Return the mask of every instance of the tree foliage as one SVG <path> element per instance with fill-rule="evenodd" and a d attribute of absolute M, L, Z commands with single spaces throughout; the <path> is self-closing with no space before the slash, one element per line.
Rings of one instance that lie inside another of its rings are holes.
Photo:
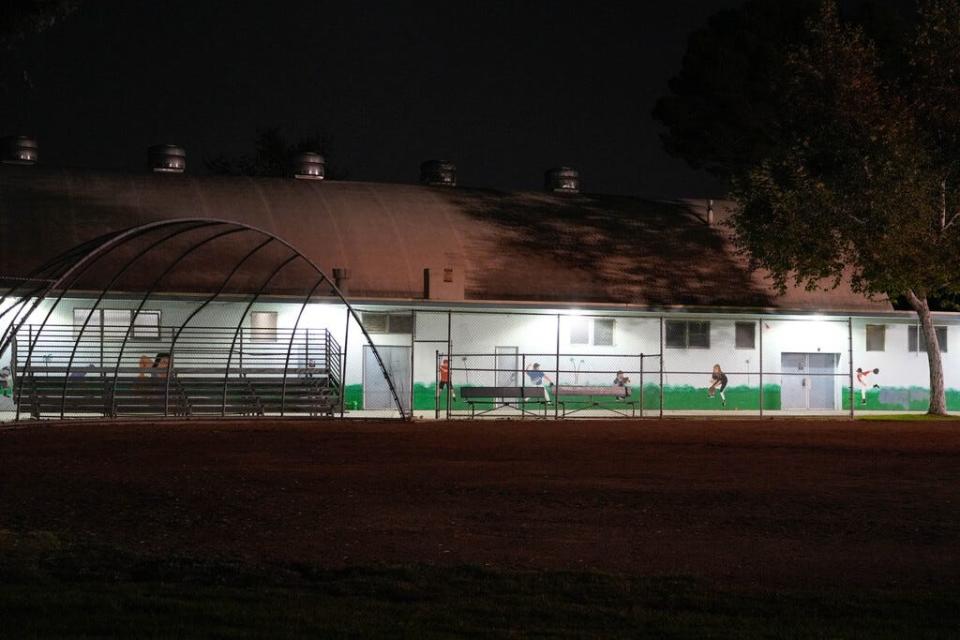
<path fill-rule="evenodd" d="M 320 133 L 300 138 L 294 142 L 289 142 L 279 127 L 266 127 L 258 130 L 255 137 L 253 154 L 219 154 L 204 160 L 205 164 L 210 172 L 216 175 L 255 176 L 264 176 L 281 177 L 289 174 L 293 161 L 298 153 L 309 151 L 320 153 L 326 157 L 326 175 L 328 179 L 344 179 L 348 176 L 346 172 L 330 164 L 328 154 L 331 144 L 329 138 Z"/>
<path fill-rule="evenodd" d="M 687 159 L 708 157 L 729 176 L 738 206 L 731 220 L 738 242 L 755 267 L 767 268 L 781 289 L 794 282 L 810 289 L 834 286 L 847 277 L 856 291 L 892 299 L 902 296 L 919 315 L 930 350 L 931 412 L 944 413 L 942 369 L 928 301 L 931 295 L 960 290 L 960 0 L 921 0 L 907 29 L 877 29 L 878 37 L 870 37 L 869 26 L 843 17 L 834 1 L 826 1 L 807 19 L 801 32 L 763 62 L 750 61 L 764 71 L 766 92 L 761 91 L 756 107 L 764 135 L 758 135 L 756 127 L 743 127 L 744 150 L 728 160 L 708 148 L 686 147 Z M 721 115 L 702 120 L 707 132 L 724 129 L 713 124 Z M 692 135 L 673 125 L 666 140 Z"/>
<path fill-rule="evenodd" d="M 17 54 L 19 47 L 30 37 L 43 33 L 77 12 L 81 4 L 81 0 L 3 0 L 0 10 L 0 93 L 8 93 L 17 87 L 31 88 L 32 84 L 26 63 Z"/>

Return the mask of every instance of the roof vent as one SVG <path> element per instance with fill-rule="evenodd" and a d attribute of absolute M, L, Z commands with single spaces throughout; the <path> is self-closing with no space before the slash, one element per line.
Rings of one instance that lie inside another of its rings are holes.
<path fill-rule="evenodd" d="M 164 144 L 150 146 L 148 149 L 148 166 L 150 170 L 156 173 L 184 173 L 186 166 L 186 152 L 184 148 L 178 145 Z"/>
<path fill-rule="evenodd" d="M 298 179 L 323 180 L 325 176 L 325 159 L 321 154 L 314 152 L 302 152 L 295 155 L 293 169 L 294 177 Z"/>
<path fill-rule="evenodd" d="M 443 160 L 428 160 L 420 164 L 420 182 L 425 185 L 454 187 L 457 183 L 457 172 L 455 163 Z"/>
<path fill-rule="evenodd" d="M 39 153 L 37 141 L 31 137 L 23 136 L 10 136 L 0 140 L 0 161 L 4 164 L 29 165 L 33 165 L 37 163 L 39 158 Z"/>
<path fill-rule="evenodd" d="M 579 193 L 580 189 L 580 176 L 578 170 L 565 166 L 548 169 L 545 173 L 545 187 L 548 192 L 561 193 Z"/>

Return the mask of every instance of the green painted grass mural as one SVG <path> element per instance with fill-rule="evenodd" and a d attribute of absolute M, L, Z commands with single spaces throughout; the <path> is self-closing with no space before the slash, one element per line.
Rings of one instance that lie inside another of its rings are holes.
<path fill-rule="evenodd" d="M 699 388 L 688 385 L 667 386 L 664 391 L 664 409 L 669 410 L 758 410 L 760 399 L 759 387 L 742 386 L 726 388 L 727 407 L 721 406 L 719 396 L 710 398 L 705 387 Z M 417 383 L 414 387 L 414 409 L 419 410 L 433 410 L 437 406 L 436 385 Z M 658 410 L 660 401 L 659 394 L 659 386 L 655 384 L 644 384 L 642 404 L 645 410 Z M 764 386 L 764 408 L 774 410 L 780 408 L 780 386 L 771 384 Z M 639 410 L 641 394 L 639 386 L 631 386 L 629 401 L 636 402 Z M 584 401 L 584 397 L 562 396 L 558 400 L 568 403 L 572 408 Z M 451 402 L 451 410 L 469 410 L 470 406 L 458 397 Z M 623 402 L 618 402 L 613 398 L 601 398 L 600 406 L 614 408 L 623 406 Z M 446 393 L 444 389 L 439 400 L 440 410 L 446 410 Z M 458 385 L 457 389 L 467 385 Z M 552 402 L 555 397 L 551 394 Z"/>
<path fill-rule="evenodd" d="M 854 406 L 856 410 L 881 411 L 927 411 L 929 404 L 929 391 L 926 387 L 912 386 L 910 387 L 882 387 L 878 389 L 870 389 L 866 395 L 866 404 L 862 403 L 860 390 L 855 388 L 854 397 Z M 960 411 L 960 389 L 946 389 L 947 408 L 951 411 Z M 850 404 L 850 395 L 846 387 L 842 396 L 844 410 L 849 410 Z"/>
<path fill-rule="evenodd" d="M 727 404 L 722 406 L 718 395 L 710 399 L 706 387 L 696 387 L 689 385 L 666 385 L 664 389 L 664 410 L 732 411 L 757 411 L 760 406 L 759 387 L 746 385 L 726 388 Z M 859 389 L 855 393 L 855 409 L 874 411 L 926 411 L 930 394 L 925 387 L 913 386 L 872 389 L 867 393 L 867 404 L 861 404 Z M 415 383 L 413 405 L 415 410 L 427 411 L 434 410 L 437 405 L 436 384 Z M 781 410 L 781 390 L 778 384 L 765 384 L 763 390 L 763 410 Z M 345 406 L 347 410 L 358 410 L 363 408 L 363 384 L 345 385 Z M 645 384 L 643 394 L 643 410 L 659 410 L 659 387 L 655 384 Z M 947 408 L 952 411 L 960 411 L 960 389 L 947 389 Z M 451 404 L 451 411 L 469 411 L 470 405 L 458 397 Z M 584 401 L 583 397 L 561 397 L 560 402 L 566 402 L 573 408 Z M 638 411 L 640 407 L 640 388 L 635 386 L 631 388 L 630 400 L 637 403 Z M 613 408 L 624 405 L 612 398 L 603 398 L 600 406 Z M 843 410 L 849 410 L 849 390 L 845 388 L 841 392 Z M 446 412 L 446 390 L 439 397 L 439 409 Z M 551 394 L 551 406 L 555 397 Z"/>

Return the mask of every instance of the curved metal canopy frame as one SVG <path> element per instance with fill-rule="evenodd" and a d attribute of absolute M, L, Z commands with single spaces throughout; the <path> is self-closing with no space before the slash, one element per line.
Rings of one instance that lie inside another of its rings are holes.
<path fill-rule="evenodd" d="M 123 336 L 111 382 L 116 385 L 121 368 L 120 363 L 137 318 L 150 298 L 162 285 L 163 280 L 191 255 L 226 236 L 250 235 L 261 240 L 235 263 L 224 267 L 228 272 L 217 291 L 208 296 L 177 328 L 171 344 L 171 351 L 186 327 L 197 315 L 224 292 L 233 278 L 247 262 L 267 246 L 274 245 L 284 248 L 287 254 L 268 268 L 268 274 L 246 305 L 235 327 L 223 382 L 223 416 L 226 412 L 227 384 L 234 347 L 248 313 L 276 276 L 291 263 L 301 262 L 316 274 L 316 280 L 310 280 L 308 291 L 302 299 L 286 350 L 281 393 L 281 416 L 284 410 L 291 353 L 304 311 L 318 289 L 325 283 L 346 308 L 350 318 L 359 326 L 383 375 L 395 404 L 402 417 L 408 418 L 389 372 L 359 315 L 332 280 L 310 259 L 289 242 L 264 229 L 223 219 L 200 218 L 181 218 L 151 223 L 100 236 L 75 247 L 35 269 L 0 295 L 0 321 L 9 315 L 9 324 L 0 337 L 0 355 L 8 351 L 23 325 L 45 300 L 54 300 L 35 335 L 30 340 L 25 365 L 29 368 L 39 338 L 60 302 L 74 289 L 81 277 L 113 252 L 143 237 L 150 241 L 146 248 L 138 250 L 107 278 L 107 284 L 100 290 L 81 327 L 67 364 L 59 416 L 64 417 L 68 382 L 80 340 L 101 302 L 125 273 L 137 266 L 143 258 L 156 252 L 161 255 L 168 242 L 194 231 L 207 229 L 211 234 L 194 241 L 167 264 L 149 286 L 132 313 L 131 321 Z M 168 413 L 171 376 L 167 376 L 164 414 Z"/>

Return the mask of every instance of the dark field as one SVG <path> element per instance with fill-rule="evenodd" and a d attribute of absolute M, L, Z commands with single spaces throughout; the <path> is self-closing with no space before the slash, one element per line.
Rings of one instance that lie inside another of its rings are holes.
<path fill-rule="evenodd" d="M 0 430 L 0 617 L 13 635 L 288 636 L 316 634 L 437 636 L 493 633 L 518 636 L 819 637 L 957 637 L 960 620 L 960 422 L 743 421 L 678 419 L 646 422 L 303 422 L 50 424 Z"/>

